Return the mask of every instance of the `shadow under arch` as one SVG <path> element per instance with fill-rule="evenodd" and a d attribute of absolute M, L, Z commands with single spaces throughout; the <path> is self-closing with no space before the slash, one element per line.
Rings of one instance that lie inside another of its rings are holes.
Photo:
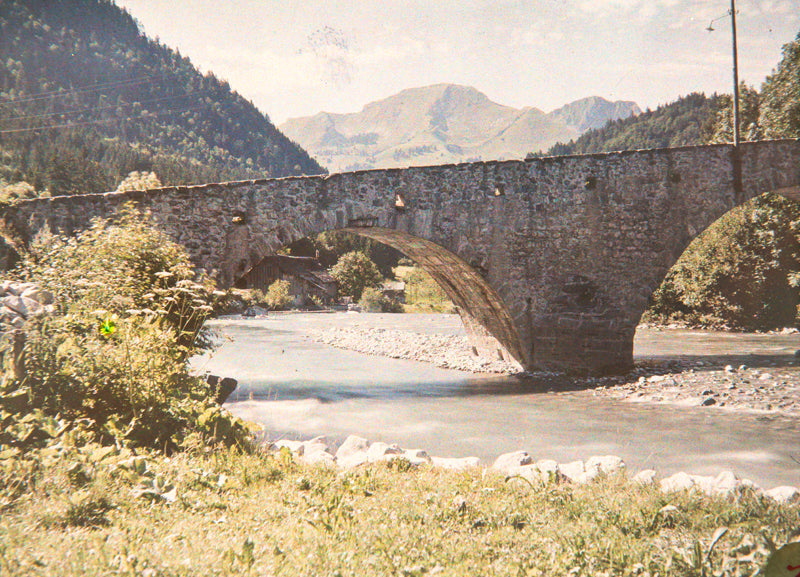
<path fill-rule="evenodd" d="M 437 283 L 457 308 L 471 343 L 482 356 L 509 361 L 513 360 L 525 366 L 524 348 L 507 309 L 501 298 L 476 269 L 447 249 L 431 241 L 399 230 L 376 227 L 351 227 L 328 229 L 337 232 L 350 232 L 387 245 L 406 255 L 428 273 Z M 283 229 L 272 242 L 255 242 L 256 246 L 274 245 L 276 241 L 282 246 L 306 237 L 312 237 L 324 231 L 313 231 L 309 234 L 299 227 L 293 226 L 291 230 Z M 249 261 L 253 267 L 275 252 L 258 250 L 255 254 L 249 254 Z M 240 269 L 235 276 L 242 276 L 248 272 Z"/>

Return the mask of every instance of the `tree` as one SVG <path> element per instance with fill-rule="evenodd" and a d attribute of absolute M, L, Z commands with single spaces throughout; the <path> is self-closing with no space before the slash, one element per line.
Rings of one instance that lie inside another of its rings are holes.
<path fill-rule="evenodd" d="M 797 38 L 783 47 L 782 59 L 777 68 L 767 79 L 762 87 L 761 123 L 764 127 L 764 134 L 766 138 L 795 138 L 800 137 L 800 33 Z"/>
<path fill-rule="evenodd" d="M 337 282 L 340 294 L 352 297 L 356 302 L 360 299 L 365 288 L 379 286 L 383 279 L 377 267 L 362 251 L 351 251 L 341 256 L 335 265 L 330 269 L 330 273 Z"/>
<path fill-rule="evenodd" d="M 131 171 L 126 178 L 121 181 L 116 190 L 118 192 L 130 191 L 147 190 L 161 187 L 162 185 L 159 179 L 153 171 L 147 172 Z"/>
<path fill-rule="evenodd" d="M 292 300 L 290 293 L 290 289 L 291 285 L 290 281 L 282 279 L 278 279 L 268 287 L 268 289 L 265 300 L 268 306 L 273 310 L 277 310 L 286 308 Z"/>
<path fill-rule="evenodd" d="M 754 141 L 763 138 L 763 130 L 760 124 L 760 115 L 761 97 L 756 89 L 748 86 L 743 81 L 740 85 L 740 136 L 743 141 Z M 728 143 L 733 142 L 732 97 L 721 97 L 720 106 L 715 119 L 714 131 L 710 139 L 710 143 Z"/>

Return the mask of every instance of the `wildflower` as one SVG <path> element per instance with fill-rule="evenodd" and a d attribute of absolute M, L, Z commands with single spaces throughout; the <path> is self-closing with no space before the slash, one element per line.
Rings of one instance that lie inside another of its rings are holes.
<path fill-rule="evenodd" d="M 107 337 L 111 335 L 116 332 L 116 321 L 115 317 L 109 317 L 102 321 L 99 329 L 101 334 Z"/>

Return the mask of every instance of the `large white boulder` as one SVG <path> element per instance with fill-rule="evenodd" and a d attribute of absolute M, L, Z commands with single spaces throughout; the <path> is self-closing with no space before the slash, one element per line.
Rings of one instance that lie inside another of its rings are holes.
<path fill-rule="evenodd" d="M 627 467 L 621 457 L 612 455 L 607 455 L 605 456 L 592 456 L 586 461 L 585 468 L 588 473 L 593 471 L 609 475 L 623 470 Z"/>
<path fill-rule="evenodd" d="M 499 455 L 491 467 L 491 470 L 508 475 L 511 468 L 513 468 L 533 464 L 533 458 L 524 450 L 517 451 Z"/>
<path fill-rule="evenodd" d="M 570 481 L 572 482 L 581 484 L 586 482 L 585 467 L 583 461 L 578 460 L 567 463 L 562 463 L 558 465 L 560 473 Z"/>
<path fill-rule="evenodd" d="M 362 437 L 355 435 L 349 435 L 336 451 L 335 455 L 338 460 L 344 459 L 356 453 L 365 453 L 369 447 L 369 441 Z"/>
<path fill-rule="evenodd" d="M 649 485 L 655 483 L 656 475 L 656 471 L 652 469 L 645 469 L 635 474 L 632 478 L 631 481 L 640 485 Z"/>
<path fill-rule="evenodd" d="M 302 441 L 285 439 L 280 439 L 282 440 L 275 441 L 272 445 L 273 448 L 279 449 L 285 448 L 289 450 L 293 453 L 298 455 L 302 455 L 304 451 L 304 444 Z"/>
<path fill-rule="evenodd" d="M 660 484 L 662 491 L 669 492 L 673 492 L 692 489 L 695 483 L 692 475 L 690 475 L 684 472 L 680 472 L 661 480 Z"/>
<path fill-rule="evenodd" d="M 389 455 L 400 455 L 404 452 L 397 444 L 388 444 L 384 442 L 374 442 L 369 447 L 367 451 L 368 462 L 375 462 L 384 460 Z"/>
<path fill-rule="evenodd" d="M 419 449 L 403 450 L 402 453 L 388 456 L 388 458 L 396 458 L 401 457 L 407 459 L 411 464 L 416 465 L 431 463 L 431 458 L 426 451 Z"/>
<path fill-rule="evenodd" d="M 437 457 L 433 456 L 431 459 L 432 466 L 452 470 L 463 470 L 480 466 L 480 461 L 478 457 L 449 458 Z"/>
<path fill-rule="evenodd" d="M 765 491 L 764 490 L 764 495 L 773 499 L 778 502 L 787 504 L 791 503 L 800 502 L 800 489 L 793 486 L 781 486 Z"/>

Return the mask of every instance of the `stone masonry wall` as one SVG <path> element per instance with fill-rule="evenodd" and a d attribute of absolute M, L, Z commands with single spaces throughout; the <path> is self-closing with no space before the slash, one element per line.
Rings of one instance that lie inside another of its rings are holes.
<path fill-rule="evenodd" d="M 774 190 L 800 198 L 800 140 L 747 143 L 741 146 L 741 192 L 736 192 L 734 147 L 723 145 L 512 161 L 365 171 L 315 177 L 300 177 L 24 201 L 3 211 L 0 231 L 9 243 L 19 247 L 44 227 L 68 233 L 87 227 L 92 217 L 111 217 L 125 202 L 150 215 L 154 223 L 187 248 L 195 263 L 229 286 L 263 258 L 289 242 L 327 230 L 348 228 L 396 247 L 426 268 L 457 304 L 468 328 L 483 327 L 486 331 L 474 331 L 483 351 L 516 357 L 527 368 L 603 372 L 621 371 L 631 365 L 634 331 L 653 291 L 692 239 L 731 208 L 760 193 Z"/>

